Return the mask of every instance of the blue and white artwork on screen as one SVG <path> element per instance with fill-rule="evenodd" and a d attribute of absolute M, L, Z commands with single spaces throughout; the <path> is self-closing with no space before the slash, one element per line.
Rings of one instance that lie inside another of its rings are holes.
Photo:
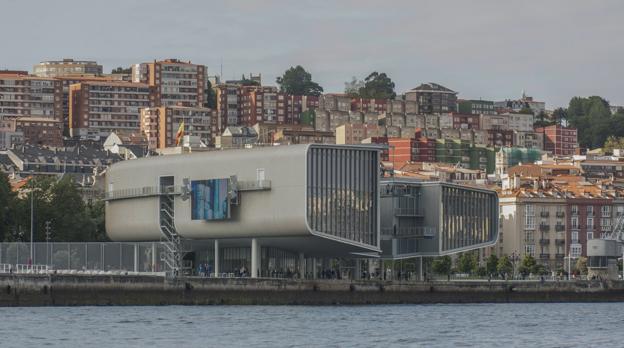
<path fill-rule="evenodd" d="M 192 220 L 221 220 L 230 218 L 228 191 L 229 179 L 215 179 L 191 181 L 191 210 Z"/>

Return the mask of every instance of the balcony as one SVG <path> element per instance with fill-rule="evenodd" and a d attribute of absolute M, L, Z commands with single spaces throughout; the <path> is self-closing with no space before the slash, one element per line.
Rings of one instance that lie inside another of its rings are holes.
<path fill-rule="evenodd" d="M 540 255 L 540 259 L 548 259 L 550 258 L 550 254 L 546 253 L 541 253 Z"/>
<path fill-rule="evenodd" d="M 560 245 L 565 245 L 565 240 L 563 239 L 556 239 L 555 241 L 555 245 L 559 246 Z"/>
<path fill-rule="evenodd" d="M 382 234 L 387 236 L 391 236 L 395 238 L 432 238 L 435 236 L 436 230 L 434 227 L 422 226 L 406 226 L 408 227 L 385 228 L 382 229 Z"/>
<path fill-rule="evenodd" d="M 417 207 L 412 207 L 410 208 L 395 208 L 394 211 L 395 216 L 413 217 L 422 216 L 423 214 L 422 210 Z"/>
<path fill-rule="evenodd" d="M 549 245 L 550 243 L 550 239 L 549 239 L 544 238 L 540 239 L 540 245 Z"/>
<path fill-rule="evenodd" d="M 540 216 L 544 218 L 550 217 L 549 216 L 549 212 L 547 211 L 542 211 L 541 213 L 540 211 Z"/>
<path fill-rule="evenodd" d="M 571 215 L 576 216 L 578 215 L 578 210 L 572 210 L 571 213 Z"/>
<path fill-rule="evenodd" d="M 557 224 L 556 226 L 555 224 L 555 231 L 560 232 L 565 231 L 565 225 L 561 224 Z"/>
<path fill-rule="evenodd" d="M 539 229 L 539 230 L 543 232 L 547 232 L 550 231 L 550 226 L 546 224 L 540 224 Z"/>
<path fill-rule="evenodd" d="M 565 215 L 566 214 L 562 211 L 558 211 L 557 213 L 556 211 L 556 217 L 559 218 L 563 218 Z"/>

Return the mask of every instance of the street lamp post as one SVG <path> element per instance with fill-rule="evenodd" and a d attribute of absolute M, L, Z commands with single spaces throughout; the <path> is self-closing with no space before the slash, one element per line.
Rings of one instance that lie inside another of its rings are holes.
<path fill-rule="evenodd" d="M 34 182 L 30 182 L 32 183 L 31 187 L 30 212 L 30 221 L 31 219 L 30 228 L 30 254 L 29 265 L 33 266 L 34 262 L 34 208 Z M 31 179 L 29 180 L 33 180 L 33 171 L 31 171 Z"/>

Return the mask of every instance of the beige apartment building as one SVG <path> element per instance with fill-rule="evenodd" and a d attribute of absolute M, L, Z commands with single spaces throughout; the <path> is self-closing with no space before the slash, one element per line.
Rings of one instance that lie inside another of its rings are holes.
<path fill-rule="evenodd" d="M 518 190 L 505 194 L 499 197 L 501 232 L 495 251 L 498 256 L 504 255 L 511 256 L 517 263 L 526 255 L 530 255 L 550 269 L 555 270 L 563 266 L 564 257 L 567 253 L 566 246 L 566 202 L 564 193 L 555 189 L 547 190 Z"/>
<path fill-rule="evenodd" d="M 335 132 L 336 140 L 336 144 L 361 144 L 363 140 L 372 137 L 376 137 L 380 136 L 380 127 L 375 125 L 371 125 L 358 123 L 350 123 L 337 127 Z"/>
<path fill-rule="evenodd" d="M 169 107 L 149 107 L 140 110 L 141 118 L 141 131 L 146 137 L 148 141 L 148 147 L 150 150 L 176 146 L 176 136 L 181 124 L 183 123 L 184 135 L 193 136 L 197 136 L 206 145 L 213 143 L 212 120 L 215 116 L 214 110 L 207 108 L 197 108 L 189 107 L 171 106 Z"/>
<path fill-rule="evenodd" d="M 0 118 L 35 117 L 62 120 L 62 91 L 61 82 L 51 78 L 47 78 L 30 76 L 25 72 L 10 72 L 4 73 L 0 70 Z"/>
<path fill-rule="evenodd" d="M 136 64 L 132 66 L 132 81 L 135 83 L 143 83 L 148 85 L 153 88 L 155 106 L 171 106 L 204 107 L 206 100 L 207 76 L 207 68 L 203 65 L 199 65 L 174 59 L 165 59 L 165 60 Z"/>
<path fill-rule="evenodd" d="M 69 113 L 70 135 L 82 137 L 106 137 L 112 132 L 120 131 L 139 132 L 140 128 L 140 109 L 154 105 L 148 84 L 120 82 L 102 82 L 91 81 L 70 85 L 69 104 Z"/>
<path fill-rule="evenodd" d="M 99 76 L 103 74 L 103 67 L 95 61 L 76 60 L 67 58 L 62 60 L 52 61 L 43 61 L 33 66 L 33 75 L 40 77 L 56 77 L 72 75 L 89 74 L 95 76 Z"/>

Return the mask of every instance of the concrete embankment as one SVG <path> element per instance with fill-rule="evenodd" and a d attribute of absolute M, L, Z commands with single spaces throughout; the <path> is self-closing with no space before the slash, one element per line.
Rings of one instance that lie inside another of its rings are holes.
<path fill-rule="evenodd" d="M 0 275 L 0 306 L 43 306 L 106 305 L 197 305 L 220 304 L 249 305 L 291 305 L 382 304 L 477 303 L 534 302 L 589 302 L 624 301 L 624 282 L 589 282 L 585 281 L 563 282 L 510 282 L 486 281 L 406 283 L 371 281 L 296 280 L 232 278 L 222 279 L 200 278 L 182 278 L 170 280 L 157 276 L 92 275 Z"/>

